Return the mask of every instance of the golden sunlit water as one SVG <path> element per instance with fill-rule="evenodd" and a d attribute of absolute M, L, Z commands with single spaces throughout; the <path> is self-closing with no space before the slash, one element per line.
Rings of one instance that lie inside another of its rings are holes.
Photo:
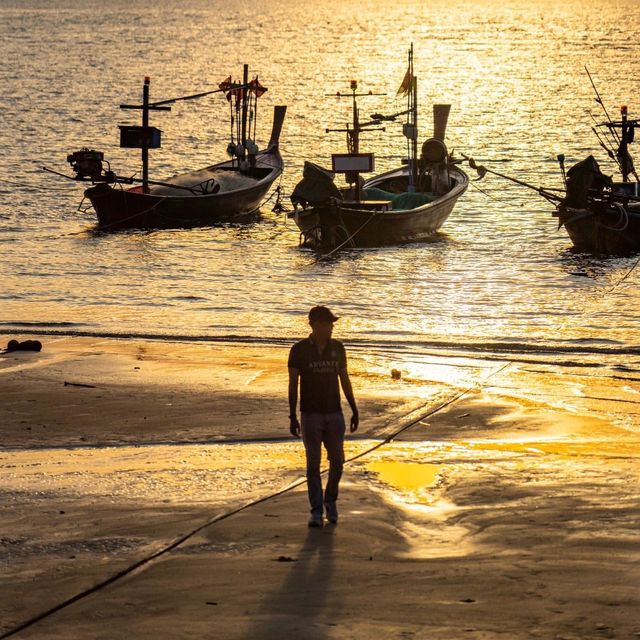
<path fill-rule="evenodd" d="M 360 91 L 387 94 L 361 98 L 361 114 L 400 112 L 406 103 L 396 96 L 413 42 L 418 89 L 420 141 L 432 136 L 432 103 L 452 104 L 446 142 L 453 153 L 542 187 L 562 186 L 556 155 L 565 153 L 567 168 L 594 152 L 606 174 L 615 172 L 590 127 L 604 118 L 584 69 L 587 65 L 612 115 L 625 103 L 631 118 L 640 118 L 640 3 L 636 0 L 370 0 L 248 1 L 238 0 L 0 0 L 0 336 L 42 339 L 42 352 L 7 353 L 0 360 L 2 387 L 0 462 L 0 567 L 0 635 L 25 630 L 30 637 L 97 637 L 107 629 L 131 637 L 163 636 L 167 629 L 195 637 L 558 637 L 627 637 L 640 630 L 629 612 L 637 602 L 637 505 L 640 347 L 638 324 L 640 257 L 598 257 L 576 253 L 548 203 L 533 192 L 490 175 L 472 183 L 433 242 L 340 251 L 327 258 L 299 245 L 299 228 L 268 201 L 254 221 L 183 230 L 98 232 L 81 184 L 43 172 L 43 165 L 70 175 L 66 155 L 85 146 L 102 151 L 118 176 L 141 174 L 139 151 L 119 148 L 118 124 L 139 124 L 139 112 L 119 110 L 119 104 L 140 102 L 144 76 L 150 77 L 152 101 L 214 89 L 231 74 L 238 81 L 244 62 L 268 89 L 259 104 L 258 144 L 267 145 L 274 105 L 288 105 L 281 143 L 285 205 L 308 160 L 329 167 L 331 153 L 345 151 L 344 134 L 324 131 L 345 126 L 351 106 L 334 95 L 357 79 Z M 325 303 L 340 316 L 334 336 L 344 341 L 361 417 L 360 429 L 346 436 L 338 525 L 308 531 L 304 446 L 288 433 L 286 350 L 307 331 L 307 309 Z M 151 113 L 151 125 L 161 128 L 163 148 L 150 150 L 150 178 L 159 180 L 225 160 L 230 134 L 228 101 L 217 95 Z M 376 173 L 397 167 L 407 148 L 400 124 L 385 123 L 387 131 L 364 132 L 359 150 L 376 154 Z"/>
<path fill-rule="evenodd" d="M 640 114 L 638 61 L 640 6 L 632 1 L 539 2 L 378 2 L 262 2 L 116 1 L 99 8 L 83 2 L 4 2 L 0 8 L 1 77 L 0 180 L 0 326 L 12 331 L 28 329 L 187 336 L 298 337 L 304 330 L 304 311 L 312 304 L 323 302 L 339 311 L 341 338 L 368 340 L 390 349 L 436 342 L 464 349 L 508 344 L 517 350 L 578 348 L 600 359 L 600 350 L 622 349 L 615 360 L 629 366 L 638 358 L 629 351 L 637 342 L 637 272 L 611 291 L 633 265 L 634 258 L 605 259 L 573 254 L 564 230 L 558 231 L 549 205 L 531 192 L 491 177 L 465 193 L 436 243 L 343 252 L 328 262 L 299 247 L 296 225 L 265 207 L 258 223 L 189 230 L 93 234 L 94 213 L 78 211 L 82 187 L 41 172 L 42 164 L 66 171 L 66 154 L 85 145 L 104 151 L 118 174 L 139 172 L 138 153 L 118 148 L 117 124 L 137 120 L 137 113 L 119 111 L 119 103 L 138 101 L 143 77 L 150 74 L 152 98 L 159 99 L 212 88 L 247 62 L 269 90 L 260 103 L 259 139 L 266 142 L 273 104 L 287 104 L 289 108 L 281 145 L 287 166 L 282 185 L 289 194 L 306 159 L 327 164 L 331 152 L 343 149 L 342 135 L 325 135 L 324 128 L 344 123 L 349 104 L 327 96 L 358 78 L 361 88 L 389 94 L 361 101 L 364 112 L 400 110 L 403 102 L 394 96 L 404 73 L 409 42 L 415 45 L 423 139 L 429 136 L 431 102 L 452 103 L 448 145 L 500 170 L 541 185 L 560 186 L 555 153 L 566 152 L 568 165 L 598 148 L 588 111 L 601 118 L 583 67 L 588 65 L 611 111 L 627 102 L 632 115 Z M 152 123 L 163 130 L 163 149 L 151 151 L 151 177 L 161 178 L 223 160 L 228 139 L 227 102 L 215 95 L 202 101 L 176 104 L 171 113 L 152 113 Z M 379 171 L 398 165 L 404 147 L 399 126 L 364 135 L 363 150 L 376 152 Z"/>

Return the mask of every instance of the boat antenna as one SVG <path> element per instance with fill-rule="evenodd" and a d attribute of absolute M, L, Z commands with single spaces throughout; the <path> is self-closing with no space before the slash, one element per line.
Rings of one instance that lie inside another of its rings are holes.
<path fill-rule="evenodd" d="M 633 134 L 637 121 L 628 121 L 627 106 L 621 106 L 621 121 L 617 122 L 612 121 L 607 109 L 588 69 L 585 64 L 585 69 L 590 81 L 596 95 L 595 101 L 600 104 L 607 119 L 606 127 L 610 130 L 611 135 L 618 145 L 618 149 L 614 156 L 622 175 L 623 182 L 628 182 L 628 174 L 633 174 L 637 182 L 639 179 L 628 151 L 628 144 L 633 141 Z M 611 158 L 611 151 L 602 145 L 608 153 Z M 621 128 L 621 134 L 616 130 Z"/>
<path fill-rule="evenodd" d="M 600 145 L 605 151 L 611 160 L 612 159 L 616 163 L 620 171 L 622 171 L 622 167 L 619 159 L 615 153 L 605 142 L 605 141 L 610 144 L 610 140 L 605 135 L 604 138 L 595 126 L 591 127 L 593 133 L 594 133 L 597 138 Z M 593 118 L 592 114 L 589 115 Z"/>
<path fill-rule="evenodd" d="M 610 131 L 607 131 L 607 128 L 603 128 L 602 132 L 598 131 L 598 127 L 602 126 L 598 122 L 593 114 L 589 111 L 589 115 L 592 119 L 595 126 L 592 127 L 592 131 L 597 137 L 600 144 L 607 153 L 610 158 L 617 162 L 618 161 L 612 148 L 615 144 L 615 140 L 612 139 Z"/>
<path fill-rule="evenodd" d="M 360 153 L 359 147 L 360 135 L 362 131 L 379 130 L 385 131 L 385 127 L 380 127 L 380 121 L 375 119 L 365 122 L 360 122 L 357 99 L 361 97 L 386 96 L 386 93 L 375 93 L 371 90 L 365 93 L 359 93 L 357 80 L 350 80 L 350 93 L 343 93 L 339 91 L 334 94 L 324 94 L 327 96 L 334 96 L 339 99 L 344 97 L 352 99 L 352 122 L 343 128 L 334 129 L 332 128 L 326 128 L 324 133 L 333 133 L 335 132 L 346 133 L 348 153 L 356 155 Z M 347 181 L 351 184 L 355 183 L 355 189 L 356 199 L 358 202 L 360 198 L 359 171 L 350 171 L 346 173 Z"/>
<path fill-rule="evenodd" d="M 256 129 L 257 127 L 257 120 L 258 96 L 256 91 L 253 96 L 253 114 L 254 118 L 253 123 L 253 131 L 252 138 L 255 144 L 257 137 Z M 258 78 L 256 75 L 256 83 Z"/>
<path fill-rule="evenodd" d="M 587 74 L 594 91 L 596 95 L 595 101 L 600 104 L 609 123 L 612 124 L 612 120 L 599 92 L 589 71 L 585 64 L 585 70 Z M 617 133 L 616 129 L 612 129 L 612 134 L 618 143 L 620 143 L 620 138 Z"/>

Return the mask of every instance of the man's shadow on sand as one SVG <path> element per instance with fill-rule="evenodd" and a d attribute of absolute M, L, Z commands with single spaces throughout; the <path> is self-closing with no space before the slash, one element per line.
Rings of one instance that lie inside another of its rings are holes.
<path fill-rule="evenodd" d="M 247 640 L 264 639 L 281 639 L 289 633 L 294 637 L 317 640 L 327 637 L 327 627 L 336 624 L 336 614 L 339 608 L 339 602 L 331 597 L 331 580 L 334 568 L 334 544 L 337 526 L 330 524 L 320 529 L 309 528 L 300 549 L 290 562 L 283 562 L 283 566 L 288 572 L 278 588 L 266 596 L 262 606 L 255 614 L 253 623 L 246 636 Z M 322 624 L 314 624 L 315 620 L 320 620 Z"/>

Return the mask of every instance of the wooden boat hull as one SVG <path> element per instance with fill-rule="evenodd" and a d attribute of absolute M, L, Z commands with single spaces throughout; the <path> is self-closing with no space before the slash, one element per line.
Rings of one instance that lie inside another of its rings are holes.
<path fill-rule="evenodd" d="M 627 255 L 640 252 L 640 212 L 630 207 L 622 207 L 622 210 L 609 208 L 603 211 L 584 209 L 561 209 L 557 214 L 561 225 L 565 227 L 574 247 L 578 251 L 595 254 L 620 255 Z"/>
<path fill-rule="evenodd" d="M 468 187 L 468 177 L 461 169 L 454 167 L 450 172 L 454 185 L 450 191 L 434 201 L 414 209 L 383 211 L 377 211 L 349 208 L 338 203 L 315 206 L 295 212 L 294 219 L 308 245 L 319 247 L 330 248 L 342 245 L 354 247 L 372 247 L 429 240 L 439 231 L 453 210 L 458 200 Z M 407 169 L 403 167 L 380 175 L 364 183 L 364 189 L 375 187 L 388 180 L 407 176 Z"/>
<path fill-rule="evenodd" d="M 163 194 L 161 189 L 157 194 L 152 188 L 150 193 L 143 193 L 140 186 L 124 190 L 117 185 L 98 184 L 86 190 L 85 195 L 90 201 L 97 215 L 99 228 L 106 230 L 129 229 L 178 228 L 202 226 L 243 217 L 257 210 L 276 179 L 282 174 L 283 163 L 277 145 L 256 156 L 258 165 L 265 175 L 249 187 L 230 191 L 221 191 L 217 193 L 195 195 L 188 191 L 183 194 Z M 206 170 L 232 170 L 232 165 L 230 161 L 206 167 Z"/>

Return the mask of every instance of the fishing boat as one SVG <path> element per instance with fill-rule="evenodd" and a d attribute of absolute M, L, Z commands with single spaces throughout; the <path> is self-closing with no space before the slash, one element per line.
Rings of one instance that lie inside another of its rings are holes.
<path fill-rule="evenodd" d="M 612 120 L 589 71 L 584 67 L 596 95 L 596 101 L 604 111 L 606 121 L 598 122 L 594 116 L 593 132 L 610 159 L 615 162 L 621 179 L 615 180 L 610 176 L 604 174 L 595 158 L 591 155 L 566 170 L 564 153 L 557 156 L 564 187 L 560 189 L 539 187 L 477 164 L 474 159 L 463 155 L 473 169 L 477 171 L 480 178 L 489 173 L 534 190 L 556 207 L 552 215 L 558 219 L 559 228 L 564 227 L 576 251 L 600 255 L 625 255 L 640 252 L 640 183 L 629 149 L 640 121 L 629 118 L 627 106 L 621 106 L 619 120 Z"/>
<path fill-rule="evenodd" d="M 301 243 L 307 246 L 335 250 L 342 247 L 372 247 L 430 239 L 443 225 L 468 185 L 468 177 L 449 153 L 444 140 L 451 105 L 434 105 L 434 136 L 425 141 L 418 157 L 418 121 L 417 81 L 413 66 L 413 46 L 410 47 L 408 70 L 397 94 L 407 98 L 407 109 L 390 115 L 373 114 L 368 121 L 361 121 L 358 105 L 358 98 L 387 94 L 358 93 L 358 83 L 352 80 L 348 94 L 337 93 L 338 98 L 346 97 L 352 100 L 352 122 L 343 129 L 326 129 L 327 133 L 340 132 L 347 134 L 347 153 L 333 154 L 331 171 L 311 162 L 305 162 L 302 179 L 290 196 L 295 209 L 291 214 L 301 232 Z M 363 180 L 360 174 L 375 171 L 375 154 L 360 152 L 360 134 L 366 131 L 385 130 L 384 124 L 395 122 L 404 116 L 403 133 L 408 142 L 408 157 L 402 166 Z M 348 187 L 338 187 L 334 182 L 336 173 L 344 174 Z"/>
<path fill-rule="evenodd" d="M 558 218 L 559 226 L 565 228 L 576 250 L 596 254 L 626 255 L 640 251 L 640 185 L 628 147 L 633 141 L 635 129 L 638 125 L 638 120 L 629 120 L 627 106 L 622 106 L 620 120 L 609 120 L 592 128 L 600 138 L 600 143 L 608 152 L 609 157 L 617 163 L 622 180 L 616 181 L 602 172 L 598 163 L 592 155 L 565 171 L 563 154 L 558 156 L 566 191 L 565 196 L 558 202 L 554 215 Z M 602 133 L 604 128 L 608 133 Z"/>
<path fill-rule="evenodd" d="M 194 227 L 241 218 L 253 213 L 258 209 L 275 181 L 281 175 L 284 165 L 279 149 L 279 140 L 286 112 L 286 106 L 275 106 L 271 134 L 268 146 L 260 151 L 256 143 L 257 108 L 258 100 L 267 90 L 256 77 L 249 81 L 248 66 L 244 65 L 242 82 L 233 82 L 230 76 L 214 90 L 155 102 L 150 101 L 150 78 L 144 78 L 142 105 L 121 104 L 121 109 L 137 109 L 142 111 L 142 126 L 120 125 L 120 147 L 141 149 L 142 178 L 115 175 L 101 151 L 84 148 L 66 157 L 74 172 L 73 180 L 93 182 L 91 186 L 83 194 L 90 202 L 97 216 L 99 228 L 104 230 Z M 161 147 L 161 130 L 149 125 L 149 112 L 154 111 L 169 111 L 170 105 L 179 101 L 197 99 L 216 93 L 224 94 L 230 105 L 231 139 L 227 146 L 228 160 L 160 181 L 149 179 L 149 150 Z"/>

